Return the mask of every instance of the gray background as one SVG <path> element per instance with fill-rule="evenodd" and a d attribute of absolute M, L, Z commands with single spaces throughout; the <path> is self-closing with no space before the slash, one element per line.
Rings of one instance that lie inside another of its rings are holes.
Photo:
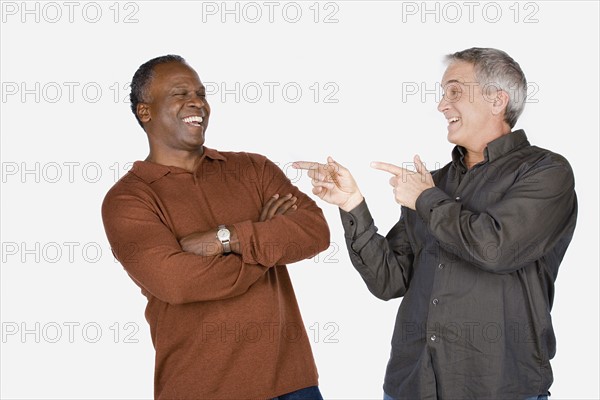
<path fill-rule="evenodd" d="M 278 163 L 303 190 L 310 192 L 310 181 L 289 167 L 292 160 L 324 160 L 329 154 L 351 169 L 370 205 L 380 232 L 387 232 L 400 215 L 384 173 L 369 169 L 369 161 L 380 160 L 403 165 L 417 152 L 431 169 L 444 165 L 451 158 L 444 117 L 436 110 L 445 54 L 473 46 L 503 48 L 521 64 L 531 86 L 526 108 L 517 126 L 525 129 L 532 143 L 564 154 L 574 167 L 580 210 L 578 227 L 557 279 L 553 317 L 558 343 L 552 391 L 554 399 L 598 399 L 598 47 L 598 2 L 388 2 L 384 1 L 290 2 L 7 2 L 2 2 L 1 53 L 2 258 L 1 281 L 1 397 L 6 398 L 152 398 L 153 350 L 144 316 L 145 299 L 110 253 L 99 214 L 104 194 L 135 160 L 146 158 L 148 141 L 129 110 L 127 85 L 138 65 L 153 57 L 168 53 L 184 55 L 208 87 L 212 114 L 207 136 L 208 147 L 261 153 Z M 379 399 L 399 299 L 383 303 L 371 296 L 348 260 L 337 209 L 319 201 L 332 228 L 332 246 L 318 257 L 289 266 L 319 369 L 321 390 L 326 398 Z"/>

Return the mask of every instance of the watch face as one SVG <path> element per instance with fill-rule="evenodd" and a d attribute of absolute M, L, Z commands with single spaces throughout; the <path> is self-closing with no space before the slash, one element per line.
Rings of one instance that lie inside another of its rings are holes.
<path fill-rule="evenodd" d="M 221 241 L 230 239 L 230 232 L 228 229 L 222 228 L 224 229 L 220 229 L 217 233 L 217 236 Z"/>

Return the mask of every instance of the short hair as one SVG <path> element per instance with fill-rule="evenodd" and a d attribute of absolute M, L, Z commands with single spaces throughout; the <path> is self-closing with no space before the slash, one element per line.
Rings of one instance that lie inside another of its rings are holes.
<path fill-rule="evenodd" d="M 506 92 L 509 96 L 509 100 L 505 112 L 504 119 L 512 129 L 523 111 L 527 94 L 527 82 L 525 76 L 518 63 L 505 52 L 494 48 L 471 48 L 451 54 L 446 55 L 445 60 L 449 63 L 456 61 L 462 61 L 470 63 L 474 65 L 475 76 L 479 84 L 486 85 L 486 84 L 493 85 L 497 88 Z"/>
<path fill-rule="evenodd" d="M 137 114 L 137 104 L 148 101 L 149 93 L 148 94 L 149 87 L 154 75 L 154 67 L 158 65 L 173 62 L 183 63 L 187 65 L 185 59 L 178 55 L 166 55 L 151 59 L 140 66 L 135 73 L 132 79 L 130 97 L 131 109 L 141 127 L 144 127 Z"/>

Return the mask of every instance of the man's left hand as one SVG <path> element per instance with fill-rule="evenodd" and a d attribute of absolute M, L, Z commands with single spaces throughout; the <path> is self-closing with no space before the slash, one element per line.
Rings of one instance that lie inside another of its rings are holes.
<path fill-rule="evenodd" d="M 270 198 L 262 209 L 261 214 L 259 218 L 259 222 L 268 221 L 276 215 L 286 214 L 294 211 L 298 208 L 296 204 L 297 198 L 290 193 L 282 197 L 278 194 L 276 194 Z"/>
<path fill-rule="evenodd" d="M 418 155 L 415 155 L 414 162 L 416 168 L 416 172 L 387 163 L 381 162 L 372 162 L 370 167 L 380 170 L 388 172 L 394 175 L 389 182 L 393 189 L 395 201 L 399 204 L 414 210 L 416 209 L 416 201 L 420 194 L 427 189 L 435 187 L 432 176 L 426 168 Z"/>

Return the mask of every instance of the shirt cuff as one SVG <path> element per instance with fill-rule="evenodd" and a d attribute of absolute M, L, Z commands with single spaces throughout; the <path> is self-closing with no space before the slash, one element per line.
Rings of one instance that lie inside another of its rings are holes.
<path fill-rule="evenodd" d="M 349 244 L 352 250 L 358 253 L 367 243 L 373 235 L 377 232 L 377 228 L 374 225 L 374 221 L 371 215 L 365 200 L 363 200 L 360 204 L 349 212 L 339 209 L 346 240 Z"/>
<path fill-rule="evenodd" d="M 452 200 L 445 192 L 440 189 L 436 187 L 432 187 L 422 192 L 417 199 L 415 204 L 417 213 L 423 220 L 428 226 L 431 218 L 431 215 L 435 208 Z"/>
<path fill-rule="evenodd" d="M 349 212 L 347 212 L 339 208 L 340 215 L 342 220 L 342 224 L 344 229 L 345 235 L 348 239 L 354 239 L 365 231 L 373 223 L 373 219 L 367 206 L 366 201 L 364 198 L 361 203 Z"/>

